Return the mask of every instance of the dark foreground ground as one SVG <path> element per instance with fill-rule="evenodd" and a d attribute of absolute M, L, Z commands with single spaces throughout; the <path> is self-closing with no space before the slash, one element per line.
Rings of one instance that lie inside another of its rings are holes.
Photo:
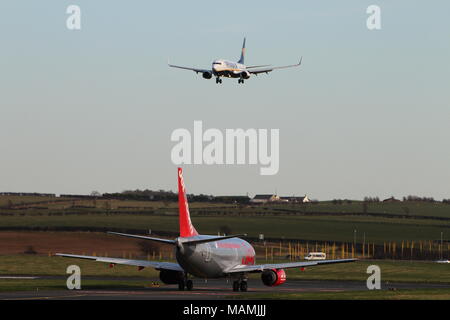
<path fill-rule="evenodd" d="M 6 292 L 0 292 L 0 300 L 24 300 L 57 299 L 96 300 L 108 299 L 129 300 L 195 300 L 234 299 L 249 298 L 253 299 L 264 298 L 272 299 L 293 297 L 298 298 L 305 296 L 318 299 L 325 298 L 339 299 L 341 294 L 343 299 L 353 299 L 352 291 L 355 298 L 368 291 L 365 282 L 343 281 L 291 280 L 280 286 L 273 288 L 264 286 L 260 280 L 254 279 L 249 279 L 249 291 L 244 293 L 231 291 L 231 284 L 224 280 L 211 280 L 207 282 L 200 280 L 194 281 L 194 291 L 178 291 L 176 286 L 154 285 L 157 279 L 146 279 L 138 278 L 142 285 L 128 288 L 114 288 L 114 284 L 111 289 L 103 287 L 98 289 L 94 288 L 83 289 L 83 283 L 81 290 L 74 290 L 60 289 L 50 290 L 43 288 L 43 290 Z M 450 284 L 402 283 L 388 283 L 382 282 L 382 290 L 374 298 L 383 299 L 382 291 L 389 295 L 398 292 L 410 292 L 416 290 L 422 291 L 431 290 L 439 290 L 450 294 Z M 89 281 L 103 281 L 101 277 L 92 277 Z M 60 277 L 40 277 L 38 279 L 52 280 Z M 37 279 L 26 279 L 31 282 Z M 119 277 L 116 281 L 124 281 Z M 134 280 L 126 277 L 127 281 Z"/>

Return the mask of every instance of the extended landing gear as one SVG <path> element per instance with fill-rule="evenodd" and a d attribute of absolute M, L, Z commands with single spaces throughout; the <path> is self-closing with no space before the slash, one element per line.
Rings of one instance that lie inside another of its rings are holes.
<path fill-rule="evenodd" d="M 189 280 L 186 278 L 182 279 L 178 282 L 178 288 L 180 291 L 184 291 L 186 288 L 186 290 L 191 291 L 193 288 L 193 281 L 189 279 Z"/>
<path fill-rule="evenodd" d="M 216 79 L 216 84 L 220 84 L 219 83 L 221 84 L 222 82 L 222 78 L 221 80 L 218 76 Z"/>
<path fill-rule="evenodd" d="M 233 281 L 233 291 L 238 292 L 236 291 L 246 292 L 248 288 L 247 279 L 243 278 L 238 280 Z"/>
<path fill-rule="evenodd" d="M 239 78 L 238 83 L 242 83 L 243 84 L 244 83 L 244 79 L 240 79 Z"/>

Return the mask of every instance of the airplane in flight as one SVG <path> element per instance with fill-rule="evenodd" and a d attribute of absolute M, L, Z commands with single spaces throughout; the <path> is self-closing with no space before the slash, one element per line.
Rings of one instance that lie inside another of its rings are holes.
<path fill-rule="evenodd" d="M 141 270 L 146 267 L 151 267 L 161 272 L 159 276 L 161 281 L 166 284 L 178 284 L 179 290 L 193 290 L 193 282 L 189 276 L 205 279 L 220 278 L 233 279 L 233 291 L 247 291 L 247 273 L 261 273 L 261 279 L 264 285 L 272 287 L 283 284 L 286 280 L 286 275 L 284 269 L 299 268 L 329 264 L 353 262 L 357 259 L 322 260 L 302 262 L 255 264 L 255 251 L 251 244 L 239 237 L 244 235 L 228 235 L 224 236 L 200 235 L 191 222 L 185 187 L 181 168 L 178 169 L 179 235 L 176 239 L 164 239 L 145 236 L 112 232 L 108 233 L 120 236 L 159 242 L 173 246 L 177 263 L 103 257 L 57 253 L 56 256 L 85 259 L 108 263 L 112 267 L 117 264 L 136 266 Z"/>
<path fill-rule="evenodd" d="M 193 71 L 197 73 L 202 73 L 203 78 L 210 79 L 214 76 L 217 84 L 222 83 L 221 77 L 234 78 L 238 78 L 238 83 L 244 83 L 244 80 L 249 79 L 251 75 L 257 75 L 261 73 L 268 73 L 276 69 L 281 69 L 286 68 L 297 67 L 301 65 L 302 57 L 298 64 L 274 67 L 270 65 L 264 65 L 248 66 L 244 65 L 245 49 L 245 45 L 246 39 L 244 38 L 240 59 L 236 62 L 220 59 L 213 61 L 211 69 L 204 69 L 187 67 L 175 65 L 168 63 L 169 67 L 184 69 Z"/>

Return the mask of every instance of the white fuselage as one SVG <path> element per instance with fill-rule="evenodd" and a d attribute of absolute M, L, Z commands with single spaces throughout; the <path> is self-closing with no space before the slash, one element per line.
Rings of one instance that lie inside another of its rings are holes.
<path fill-rule="evenodd" d="M 226 60 L 215 60 L 212 64 L 212 70 L 215 76 L 219 76 L 235 78 L 247 78 L 249 75 L 246 69 L 245 65 L 239 63 Z"/>

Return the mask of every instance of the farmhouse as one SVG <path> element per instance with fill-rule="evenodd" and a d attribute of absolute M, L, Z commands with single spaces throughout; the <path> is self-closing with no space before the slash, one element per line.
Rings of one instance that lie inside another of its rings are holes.
<path fill-rule="evenodd" d="M 282 202 L 299 203 L 306 203 L 310 202 L 310 199 L 309 199 L 306 194 L 305 196 L 295 197 L 297 196 L 292 196 L 282 197 L 280 198 Z"/>
<path fill-rule="evenodd" d="M 258 204 L 263 204 L 269 202 L 276 202 L 280 201 L 280 197 L 276 195 L 272 194 L 258 194 L 260 195 L 255 195 L 255 197 L 249 201 L 251 202 L 249 203 Z"/>

